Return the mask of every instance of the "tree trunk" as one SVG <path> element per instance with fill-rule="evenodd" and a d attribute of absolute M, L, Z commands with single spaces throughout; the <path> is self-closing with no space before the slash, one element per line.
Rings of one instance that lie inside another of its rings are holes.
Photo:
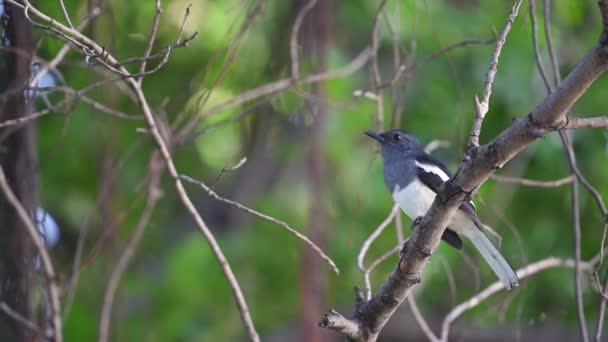
<path fill-rule="evenodd" d="M 33 280 L 33 244 L 15 210 L 7 202 L 4 195 L 0 195 L 0 259 L 0 300 L 24 317 L 32 319 L 31 298 L 30 294 Z M 0 101 L 0 121 L 27 116 L 30 112 L 30 105 L 24 95 L 24 86 L 28 81 L 30 74 L 32 47 L 31 25 L 23 15 L 23 10 L 11 4 L 4 2 L 5 14 L 2 19 L 2 56 L 0 60 L 0 89 L 4 95 Z M 0 164 L 4 170 L 9 184 L 24 207 L 33 214 L 37 200 L 35 161 L 35 133 L 33 123 L 20 126 L 10 126 L 0 129 Z M 24 326 L 0 313 L 0 340 L 13 341 L 30 341 L 34 339 L 30 331 Z"/>
<path fill-rule="evenodd" d="M 312 241 L 324 250 L 327 243 L 327 236 L 328 218 L 324 206 L 324 190 L 326 186 L 326 174 L 323 147 L 323 138 L 327 113 L 325 86 L 324 82 L 320 82 L 313 85 L 314 100 L 309 100 L 306 106 L 307 114 L 312 117 L 312 123 L 306 130 L 306 145 L 310 147 L 307 152 L 306 161 L 311 205 L 309 209 L 308 234 Z M 326 291 L 326 268 L 319 257 L 307 246 L 302 249 L 300 272 L 301 298 L 302 305 L 301 340 L 308 342 L 316 342 L 329 339 L 331 335 L 317 327 L 319 318 L 323 311 Z M 328 54 L 328 47 L 331 35 L 330 22 L 331 1 L 319 1 L 305 17 L 300 31 L 298 52 L 301 61 L 300 68 L 310 63 L 314 72 L 320 72 L 326 69 L 326 62 Z M 298 11 L 308 4 L 309 0 L 296 1 Z"/>

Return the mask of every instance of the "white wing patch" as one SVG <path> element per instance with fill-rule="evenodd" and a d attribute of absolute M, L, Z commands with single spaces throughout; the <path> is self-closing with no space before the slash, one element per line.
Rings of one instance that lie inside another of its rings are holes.
<path fill-rule="evenodd" d="M 415 161 L 415 165 L 420 168 L 427 172 L 429 172 L 435 174 L 441 178 L 444 182 L 448 180 L 450 177 L 440 168 L 434 165 L 427 164 L 423 164 L 417 161 Z"/>
<path fill-rule="evenodd" d="M 434 165 L 428 164 L 424 164 L 417 161 L 415 161 L 415 165 L 420 168 L 427 172 L 433 173 L 434 174 L 440 177 L 444 182 L 448 180 L 449 180 L 450 177 L 440 168 Z M 476 207 L 473 201 L 469 201 L 475 210 L 476 210 Z"/>

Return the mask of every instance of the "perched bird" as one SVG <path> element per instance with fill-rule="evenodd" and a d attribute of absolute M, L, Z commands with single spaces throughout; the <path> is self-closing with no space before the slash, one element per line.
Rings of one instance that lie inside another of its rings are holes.
<path fill-rule="evenodd" d="M 415 136 L 402 130 L 395 129 L 381 133 L 366 130 L 366 134 L 380 143 L 383 159 L 383 170 L 385 183 L 398 205 L 410 218 L 414 219 L 425 214 L 430 207 L 442 184 L 450 178 L 451 173 L 445 165 L 425 152 Z M 518 277 L 510 265 L 481 230 L 482 225 L 476 213 L 476 209 L 471 201 L 465 201 L 460 206 L 443 234 L 442 239 L 452 246 L 458 249 L 462 249 L 462 243 L 459 234 L 468 238 L 477 249 L 508 290 L 518 285 Z"/>

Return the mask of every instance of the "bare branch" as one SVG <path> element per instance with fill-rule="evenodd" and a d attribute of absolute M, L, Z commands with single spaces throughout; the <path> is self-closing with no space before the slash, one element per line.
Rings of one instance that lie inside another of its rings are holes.
<path fill-rule="evenodd" d="M 503 286 L 501 282 L 498 281 L 493 283 L 485 289 L 469 299 L 453 308 L 445 317 L 443 320 L 440 341 L 448 341 L 450 325 L 465 312 L 475 307 L 492 295 L 497 293 L 502 290 Z M 551 268 L 560 267 L 575 268 L 575 261 L 572 259 L 565 259 L 554 257 L 549 257 L 530 264 L 517 270 L 517 275 L 521 280 L 530 276 Z M 580 263 L 582 271 L 591 272 L 594 267 L 593 259 L 589 261 Z"/>
<path fill-rule="evenodd" d="M 445 140 L 439 140 L 435 139 L 430 142 L 424 147 L 424 151 L 429 154 L 439 148 L 447 148 L 450 146 L 450 142 Z"/>
<path fill-rule="evenodd" d="M 486 76 L 486 80 L 481 102 L 476 94 L 474 98 L 475 116 L 470 135 L 468 147 L 469 150 L 475 147 L 479 146 L 479 137 L 483 121 L 489 109 L 489 101 L 492 91 L 493 82 L 497 72 L 498 61 L 503 47 L 506 41 L 507 36 L 516 17 L 523 0 L 518 0 L 515 3 L 505 23 L 497 41 L 496 47 L 490 59 L 490 66 Z"/>
<path fill-rule="evenodd" d="M 551 86 L 548 80 L 543 64 L 538 41 L 537 28 L 536 13 L 536 0 L 529 0 L 529 12 L 531 21 L 534 53 L 537 65 L 537 67 L 542 78 L 546 88 L 550 90 Z"/>
<path fill-rule="evenodd" d="M 439 338 L 435 335 L 425 319 L 424 318 L 418 308 L 415 297 L 412 293 L 407 298 L 408 303 L 411 311 L 416 321 L 426 337 L 432 342 L 440 342 Z"/>
<path fill-rule="evenodd" d="M 376 127 L 377 131 L 384 131 L 384 117 L 383 98 L 381 93 L 381 89 L 378 88 L 382 81 L 379 69 L 378 59 L 379 41 L 380 17 L 388 0 L 381 0 L 380 4 L 376 12 L 373 23 L 373 27 L 371 43 L 371 51 L 372 49 L 371 62 L 372 88 L 374 89 L 376 106 Z"/>
<path fill-rule="evenodd" d="M 220 196 L 203 182 L 184 175 L 178 176 L 190 183 L 200 186 L 208 195 L 217 200 L 234 206 L 248 213 L 259 217 L 276 224 L 284 228 L 289 232 L 306 243 L 319 254 L 319 256 L 327 262 L 332 270 L 337 274 L 339 274 L 339 270 L 332 259 L 328 256 L 313 242 L 305 236 L 290 226 L 285 222 L 265 214 L 259 212 L 240 203 Z"/>
<path fill-rule="evenodd" d="M 158 185 L 163 165 L 157 153 L 153 153 L 150 162 L 150 178 L 148 186 L 146 202 L 145 206 L 132 236 L 128 244 L 120 256 L 118 261 L 111 274 L 104 293 L 103 302 L 99 323 L 99 333 L 98 342 L 104 342 L 108 341 L 112 307 L 117 289 L 126 270 L 139 245 L 157 202 L 161 195 Z"/>
<path fill-rule="evenodd" d="M 371 284 L 369 278 L 369 273 L 367 273 L 363 263 L 365 256 L 371 245 L 384 230 L 393 220 L 396 214 L 398 213 L 399 207 L 395 202 L 389 214 L 385 219 L 372 233 L 363 243 L 358 255 L 357 260 L 357 265 L 360 271 L 364 274 L 365 292 L 365 299 L 368 300 L 371 298 Z"/>
<path fill-rule="evenodd" d="M 214 106 L 203 112 L 196 115 L 196 119 L 190 121 L 181 129 L 176 133 L 175 137 L 176 143 L 182 142 L 191 131 L 199 124 L 201 120 L 207 118 L 212 115 L 242 104 L 260 97 L 282 92 L 297 84 L 310 84 L 335 78 L 344 77 L 352 74 L 360 69 L 366 64 L 370 57 L 371 51 L 367 46 L 362 52 L 346 65 L 340 68 L 321 72 L 303 77 L 302 79 L 295 81 L 290 78 L 274 81 L 244 92 L 224 102 Z"/>
<path fill-rule="evenodd" d="M 45 243 L 41 235 L 38 231 L 31 217 L 26 210 L 21 204 L 9 185 L 2 168 L 0 165 L 0 187 L 10 205 L 14 208 L 27 230 L 42 260 L 42 264 L 48 285 L 48 292 L 50 297 L 53 327 L 53 337 L 55 342 L 63 342 L 61 311 L 60 307 L 59 292 L 56 275 L 51 259 L 46 248 Z"/>
<path fill-rule="evenodd" d="M 94 41 L 78 32 L 59 23 L 33 7 L 28 1 L 24 0 L 27 9 L 33 15 L 49 24 L 54 26 L 54 30 L 63 35 L 68 35 L 78 40 L 76 43 L 84 46 L 97 56 L 104 56 L 103 60 L 97 57 L 100 62 L 109 68 L 113 65 L 118 65 L 116 70 L 120 73 L 128 75 L 126 82 L 132 87 L 138 103 L 144 114 L 151 134 L 158 148 L 172 178 L 180 200 L 195 222 L 198 229 L 206 239 L 226 278 L 236 300 L 238 309 L 250 340 L 255 342 L 259 341 L 259 336 L 256 331 L 251 318 L 248 307 L 239 284 L 228 262 L 215 238 L 198 212 L 189 197 L 181 181 L 166 143 L 161 134 L 150 107 L 140 85 L 134 78 L 139 76 L 131 74 L 122 66 L 118 64 L 117 60 Z M 14 3 L 14 0 L 7 0 Z"/>
<path fill-rule="evenodd" d="M 600 305 L 597 324 L 596 328 L 595 341 L 597 342 L 601 342 L 601 339 L 605 316 L 606 308 L 608 301 L 606 294 L 608 294 L 608 273 L 605 278 L 603 289 L 599 289 L 604 293 L 601 296 Z"/>
<path fill-rule="evenodd" d="M 298 41 L 298 36 L 300 28 L 305 17 L 309 12 L 313 9 L 317 2 L 317 0 L 309 0 L 305 5 L 298 13 L 293 25 L 290 42 L 291 66 L 291 76 L 294 81 L 300 78 L 299 66 L 298 49 L 299 48 Z"/>
<path fill-rule="evenodd" d="M 457 48 L 464 47 L 471 45 L 485 45 L 490 44 L 496 41 L 495 37 L 488 39 L 465 39 L 449 45 L 426 57 L 420 61 L 420 62 L 408 65 L 404 64 L 400 66 L 395 74 L 391 80 L 387 81 L 377 87 L 380 89 L 386 88 L 392 86 L 402 78 L 415 70 L 421 68 L 426 65 L 438 58 Z"/>
<path fill-rule="evenodd" d="M 553 42 L 551 34 L 551 28 L 550 30 L 551 25 L 550 8 L 550 0 L 543 0 L 544 20 L 544 29 L 550 57 L 556 86 L 561 82 L 561 74 L 559 70 L 559 66 L 556 55 L 554 49 Z"/>
<path fill-rule="evenodd" d="M 589 338 L 588 333 L 584 310 L 581 275 L 581 231 L 578 180 L 575 179 L 572 183 L 571 193 L 572 215 L 575 250 L 574 285 L 578 320 L 582 342 L 587 342 Z M 577 169 L 575 153 L 571 142 L 566 132 L 560 131 L 559 133 L 567 155 L 569 164 L 573 175 Z"/>
<path fill-rule="evenodd" d="M 563 130 L 567 129 L 590 128 L 604 128 L 608 127 L 608 117 L 599 117 L 585 118 L 567 117 L 565 125 L 559 128 Z"/>
<path fill-rule="evenodd" d="M 69 27 L 73 29 L 74 27 L 72 23 L 69 15 L 65 6 L 65 4 L 63 0 L 59 0 L 59 3 L 65 20 Z"/>
<path fill-rule="evenodd" d="M 142 63 L 140 67 L 139 73 L 143 75 L 146 69 L 146 65 L 152 51 L 153 46 L 156 39 L 157 32 L 160 21 L 160 17 L 162 12 L 161 4 L 160 0 L 156 0 L 155 9 L 155 15 L 153 21 L 152 27 L 148 42 Z M 143 81 L 143 76 L 138 81 L 140 85 Z"/>
<path fill-rule="evenodd" d="M 356 341 L 364 341 L 358 337 L 358 329 L 357 325 L 353 321 L 346 318 L 333 309 L 330 309 L 329 312 L 322 317 L 319 323 L 320 327 L 326 328 L 337 331 L 352 339 Z"/>
<path fill-rule="evenodd" d="M 42 330 L 33 322 L 24 317 L 18 312 L 9 307 L 5 302 L 0 302 L 0 311 L 4 313 L 4 314 L 32 331 L 38 335 L 43 335 Z"/>
<path fill-rule="evenodd" d="M 511 177 L 495 175 L 491 175 L 490 179 L 494 180 L 501 183 L 515 184 L 532 187 L 546 188 L 550 188 L 559 187 L 568 184 L 570 184 L 575 178 L 574 174 L 557 180 L 551 181 L 541 181 L 522 178 Z"/>
<path fill-rule="evenodd" d="M 48 71 L 56 68 L 63 60 L 71 48 L 69 43 L 65 43 L 64 45 L 50 62 L 44 64 L 44 65 L 36 74 L 30 81 L 30 85 L 35 86 L 38 82 Z M 78 27 L 78 31 L 82 32 L 90 22 L 93 19 L 98 16 L 101 12 L 100 8 L 96 7 L 91 10 L 88 16 L 84 18 Z"/>

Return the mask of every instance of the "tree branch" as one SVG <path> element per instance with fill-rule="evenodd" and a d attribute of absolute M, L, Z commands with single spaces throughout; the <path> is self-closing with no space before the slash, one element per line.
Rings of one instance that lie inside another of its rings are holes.
<path fill-rule="evenodd" d="M 548 188 L 560 187 L 561 186 L 572 183 L 576 176 L 572 175 L 557 180 L 551 181 L 541 181 L 522 178 L 509 177 L 505 176 L 493 175 L 490 178 L 500 183 L 515 184 L 531 187 Z"/>
<path fill-rule="evenodd" d="M 214 236 L 196 209 L 188 195 L 182 183 L 166 143 L 160 131 L 148 102 L 139 83 L 135 78 L 144 75 L 131 74 L 110 54 L 93 40 L 73 29 L 69 28 L 46 15 L 31 5 L 28 0 L 23 0 L 26 11 L 45 22 L 61 35 L 75 41 L 80 46 L 84 46 L 105 66 L 122 75 L 127 75 L 126 81 L 133 90 L 138 103 L 144 114 L 149 131 L 161 154 L 175 187 L 180 200 L 195 222 L 197 228 L 206 239 L 227 280 L 235 298 L 238 309 L 250 340 L 256 342 L 260 340 L 253 323 L 242 291 L 233 271 Z M 19 4 L 14 0 L 8 0 L 9 2 Z M 157 67 L 150 72 L 156 71 Z M 167 52 L 165 59 L 169 56 Z"/>
<path fill-rule="evenodd" d="M 486 76 L 486 80 L 481 102 L 476 94 L 474 98 L 475 116 L 471 130 L 468 147 L 470 149 L 479 146 L 479 137 L 483 121 L 489 109 L 489 100 L 492 92 L 492 88 L 497 71 L 498 60 L 507 37 L 513 23 L 518 14 L 521 5 L 524 0 L 518 0 L 515 3 L 504 25 L 500 35 L 497 41 L 496 47 L 490 59 L 490 66 Z"/>
<path fill-rule="evenodd" d="M 566 117 L 567 121 L 560 129 L 567 129 L 590 128 L 604 128 L 608 127 L 608 117 L 598 117 L 586 118 Z"/>
<path fill-rule="evenodd" d="M 253 215 L 274 223 L 284 228 L 293 235 L 300 239 L 310 246 L 320 257 L 326 261 L 332 270 L 337 274 L 339 274 L 339 270 L 333 260 L 322 251 L 320 247 L 319 247 L 307 237 L 290 226 L 285 222 L 250 208 L 240 203 L 220 196 L 210 187 L 201 181 L 192 178 L 185 175 L 180 175 L 181 178 L 188 182 L 199 186 L 211 197 L 219 201 L 226 203 Z"/>
<path fill-rule="evenodd" d="M 61 316 L 60 302 L 59 298 L 60 294 L 55 271 L 50 257 L 46 248 L 45 243 L 41 235 L 38 231 L 30 215 L 21 204 L 10 187 L 5 176 L 4 170 L 0 166 L 0 188 L 6 197 L 7 201 L 13 206 L 19 217 L 22 221 L 42 260 L 42 265 L 48 284 L 48 288 L 51 305 L 51 313 L 53 325 L 53 334 L 54 342 L 63 342 L 63 337 L 62 332 L 63 328 Z"/>
<path fill-rule="evenodd" d="M 504 286 L 499 282 L 495 282 L 485 289 L 469 299 L 453 308 L 445 317 L 443 320 L 440 341 L 447 341 L 449 336 L 449 329 L 451 324 L 465 312 L 475 307 L 492 295 L 498 293 Z M 575 260 L 571 259 L 565 259 L 554 257 L 549 257 L 530 264 L 518 270 L 517 275 L 521 280 L 535 274 L 551 268 L 560 267 L 566 267 L 571 268 L 575 267 Z M 587 262 L 581 262 L 581 269 L 591 273 L 596 262 L 595 258 Z"/>
<path fill-rule="evenodd" d="M 147 192 L 145 206 L 132 236 L 124 250 L 121 254 L 111 274 L 104 293 L 103 302 L 99 323 L 99 333 L 98 342 L 107 342 L 109 337 L 112 308 L 116 292 L 123 276 L 129 264 L 137 249 L 157 203 L 161 196 L 161 192 L 158 188 L 163 165 L 157 153 L 153 153 L 150 162 L 150 177 Z"/>
<path fill-rule="evenodd" d="M 354 316 L 349 322 L 349 326 L 356 326 L 357 330 L 346 336 L 356 341 L 375 341 L 385 324 L 415 284 L 419 282 L 421 275 L 430 255 L 438 246 L 442 233 L 461 202 L 470 196 L 493 173 L 527 146 L 563 125 L 568 111 L 596 79 L 608 69 L 608 48 L 603 33 L 601 42 L 587 54 L 555 91 L 550 94 L 529 114 L 517 120 L 489 143 L 469 150 L 470 159 L 464 161 L 454 175 L 445 183 L 428 211 L 416 227 L 411 237 L 404 246 L 402 257 L 389 277 L 370 300 L 358 306 Z M 323 327 L 331 327 L 335 330 L 342 328 L 334 322 L 325 320 L 321 322 Z M 604 19 L 608 18 L 606 0 L 601 5 Z"/>

